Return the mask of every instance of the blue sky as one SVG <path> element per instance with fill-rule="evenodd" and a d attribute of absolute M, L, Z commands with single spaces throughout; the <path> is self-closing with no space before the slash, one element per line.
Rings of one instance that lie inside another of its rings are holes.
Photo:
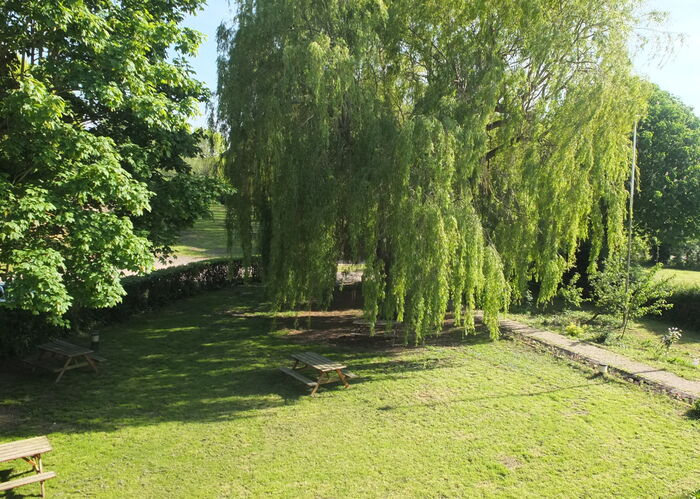
<path fill-rule="evenodd" d="M 700 0 L 648 0 L 642 10 L 647 11 L 655 10 L 668 12 L 669 17 L 662 29 L 677 34 L 685 34 L 683 43 L 675 43 L 672 54 L 668 56 L 656 51 L 651 43 L 644 51 L 634 55 L 634 61 L 637 72 L 643 75 L 664 89 L 680 97 L 682 101 L 695 109 L 696 114 L 700 115 Z M 232 20 L 233 12 L 228 0 L 209 0 L 205 8 L 195 16 L 186 18 L 185 25 L 204 33 L 207 38 L 200 48 L 198 55 L 190 62 L 199 80 L 203 80 L 210 89 L 216 89 L 216 60 L 217 54 L 216 31 L 222 20 Z M 194 124 L 201 126 L 206 122 L 203 116 L 195 120 Z M 655 32 L 640 30 L 641 34 L 650 35 Z"/>

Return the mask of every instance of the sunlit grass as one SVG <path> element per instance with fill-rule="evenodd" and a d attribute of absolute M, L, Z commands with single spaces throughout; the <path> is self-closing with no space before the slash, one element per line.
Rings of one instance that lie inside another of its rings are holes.
<path fill-rule="evenodd" d="M 173 246 L 176 255 L 180 257 L 185 257 L 203 259 L 226 257 L 228 255 L 227 248 L 227 238 L 225 226 L 225 219 L 226 213 L 224 205 L 212 205 L 211 209 L 212 213 L 212 217 L 199 220 L 195 223 L 194 227 L 185 231 L 181 234 L 177 245 Z M 233 256 L 241 256 L 240 250 L 236 249 Z"/>
<path fill-rule="evenodd" d="M 685 288 L 700 287 L 700 271 L 675 269 L 671 268 L 663 268 L 657 273 L 658 278 L 672 277 L 671 285 L 678 288 Z"/>
<path fill-rule="evenodd" d="M 491 342 L 485 333 L 441 346 L 402 349 L 367 340 L 358 344 L 321 341 L 324 333 L 307 343 L 285 333 L 307 327 L 307 322 L 265 314 L 261 287 L 241 287 L 191 298 L 102 331 L 102 354 L 109 359 L 100 376 L 73 370 L 56 386 L 50 377 L 22 372 L 0 375 L 0 442 L 48 433 L 55 450 L 46 456 L 45 466 L 59 475 L 48 484 L 50 497 L 398 497 L 680 497 L 700 487 L 700 422 L 687 418 L 687 406 L 628 384 L 596 377 L 589 371 L 507 341 Z M 300 384 L 277 371 L 293 352 L 312 350 L 346 363 L 360 377 L 346 390 L 331 385 L 311 399 Z M 311 318 L 310 328 L 353 331 L 352 316 Z M 0 469 L 0 478 L 7 478 L 7 465 Z M 17 492 L 37 493 L 31 486 Z"/>

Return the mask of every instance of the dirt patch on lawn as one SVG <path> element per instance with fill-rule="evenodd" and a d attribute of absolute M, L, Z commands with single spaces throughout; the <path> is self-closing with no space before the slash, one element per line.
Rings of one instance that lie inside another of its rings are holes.
<path fill-rule="evenodd" d="M 521 461 L 514 457 L 505 455 L 500 457 L 499 460 L 504 466 L 510 470 L 514 470 L 522 466 L 523 464 Z"/>
<path fill-rule="evenodd" d="M 383 331 L 376 331 L 374 335 L 370 335 L 369 327 L 361 323 L 362 312 L 358 310 L 337 310 L 333 311 L 320 311 L 300 312 L 294 317 L 275 318 L 276 324 L 288 329 L 288 338 L 297 343 L 319 343 L 337 346 L 344 346 L 356 348 L 385 348 L 390 347 L 397 343 L 397 336 Z"/>
<path fill-rule="evenodd" d="M 438 334 L 430 335 L 417 345 L 413 333 L 406 334 L 406 325 L 399 323 L 391 323 L 384 321 L 377 321 L 374 333 L 370 333 L 369 323 L 364 319 L 362 311 L 358 309 L 343 309 L 345 310 L 309 311 L 298 311 L 292 315 L 286 314 L 272 315 L 275 328 L 286 329 L 290 340 L 300 343 L 321 343 L 340 346 L 375 348 L 410 348 L 428 345 L 441 346 L 461 346 L 471 344 L 487 342 L 491 340 L 481 327 L 477 327 L 477 334 L 467 336 L 463 328 L 455 327 L 451 316 L 445 321 L 442 331 Z"/>

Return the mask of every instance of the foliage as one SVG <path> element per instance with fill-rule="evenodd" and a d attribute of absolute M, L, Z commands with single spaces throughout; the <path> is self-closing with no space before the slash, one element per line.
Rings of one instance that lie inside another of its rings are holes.
<path fill-rule="evenodd" d="M 700 419 L 700 399 L 699 399 L 695 401 L 696 402 L 692 405 L 691 412 L 691 413 L 695 418 Z M 700 490 L 698 490 L 695 494 L 694 498 L 695 497 L 700 497 Z"/>
<path fill-rule="evenodd" d="M 213 259 L 199 262 L 193 262 L 186 265 L 172 267 L 156 271 L 146 276 L 137 276 L 124 279 L 124 286 L 127 291 L 127 295 L 123 302 L 108 311 L 109 317 L 115 319 L 166 305 L 171 302 L 208 291 L 219 289 L 235 284 L 241 284 L 246 276 L 250 279 L 259 280 L 259 274 L 257 262 L 253 262 L 252 268 L 246 267 L 241 260 L 233 261 L 226 259 Z"/>
<path fill-rule="evenodd" d="M 194 80 L 184 58 L 195 51 L 201 35 L 177 24 L 203 2 L 198 0 L 72 1 L 7 0 L 0 3 L 0 193 L 0 277 L 10 282 L 12 298 L 5 305 L 46 315 L 57 323 L 69 307 L 103 307 L 115 305 L 124 293 L 119 280 L 120 270 L 143 272 L 152 268 L 152 253 L 167 253 L 176 233 L 206 211 L 218 188 L 211 180 L 193 176 L 183 158 L 195 154 L 199 134 L 193 134 L 187 122 L 207 94 L 202 84 Z"/>
<path fill-rule="evenodd" d="M 638 148 L 638 165 L 640 173 L 640 192 L 635 204 L 635 220 L 657 243 L 657 256 L 663 261 L 668 261 L 670 247 L 676 248 L 687 240 L 700 237 L 700 120 L 691 108 L 669 93 L 656 87 L 649 98 L 648 115 L 639 123 Z"/>
<path fill-rule="evenodd" d="M 572 276 L 567 284 L 560 286 L 558 293 L 559 296 L 563 299 L 566 306 L 572 308 L 578 308 L 587 300 L 583 295 L 583 288 L 576 286 L 581 276 L 577 273 Z"/>
<path fill-rule="evenodd" d="M 84 331 L 123 321 L 139 313 L 164 306 L 178 300 L 205 292 L 241 284 L 247 271 L 249 280 L 259 280 L 258 262 L 253 262 L 253 268 L 244 267 L 242 260 L 232 261 L 225 259 L 212 259 L 155 271 L 145 276 L 133 276 L 122 279 L 121 284 L 125 291 L 125 296 L 119 304 L 109 308 L 94 309 L 84 308 L 74 310 L 71 316 L 72 321 Z M 27 311 L 0 308 L 0 321 L 3 325 L 4 331 L 0 338 L 0 358 L 21 355 L 31 350 L 34 346 L 50 337 L 61 337 L 70 334 L 69 329 L 55 324 L 50 315 L 34 315 Z"/>
<path fill-rule="evenodd" d="M 669 354 L 668 353 L 671 347 L 681 339 L 682 332 L 679 328 L 671 327 L 667 329 L 667 333 L 662 336 L 660 340 L 661 346 L 665 354 Z"/>
<path fill-rule="evenodd" d="M 199 150 L 198 155 L 187 160 L 192 169 L 199 174 L 210 177 L 219 177 L 223 168 L 223 154 L 225 150 L 225 146 L 222 135 L 217 132 L 206 129 L 202 131 L 202 136 L 198 144 Z"/>
<path fill-rule="evenodd" d="M 621 321 L 621 330 L 625 331 L 629 320 L 648 315 L 658 315 L 673 306 L 666 301 L 671 293 L 669 283 L 671 278 L 659 279 L 655 276 L 661 267 L 660 263 L 647 269 L 635 263 L 630 267 L 629 286 L 626 285 L 627 271 L 624 259 L 616 257 L 611 257 L 605 260 L 604 269 L 593 274 L 590 278 L 593 294 L 593 302 L 598 310 L 611 315 Z"/>
<path fill-rule="evenodd" d="M 692 268 L 696 269 L 700 268 L 700 238 L 688 238 L 674 246 L 672 258 L 670 264 L 675 267 L 684 268 Z"/>
<path fill-rule="evenodd" d="M 700 328 L 700 311 L 697 304 L 700 303 L 700 286 L 689 287 L 674 288 L 672 294 L 665 300 L 673 306 L 669 310 L 665 310 L 662 315 L 663 319 L 672 323 L 696 328 Z"/>
<path fill-rule="evenodd" d="M 574 322 L 570 322 L 565 328 L 565 331 L 567 335 L 577 338 L 583 336 L 586 332 L 587 326 L 585 325 L 583 326 L 579 325 Z"/>
<path fill-rule="evenodd" d="M 432 2 L 361 0 L 314 2 L 307 0 L 239 0 L 236 21 L 219 29 L 219 115 L 228 144 L 225 171 L 238 191 L 228 208 L 245 253 L 251 254 L 254 223 L 258 223 L 265 278 L 277 306 L 315 300 L 328 301 L 338 260 L 365 262 L 364 287 L 366 317 L 402 321 L 415 330 L 417 340 L 440 330 L 449 302 L 454 305 L 456 322 L 471 330 L 471 310 L 481 306 L 492 334 L 497 335 L 497 313 L 522 296 L 530 279 L 540 283 L 540 303 L 554 296 L 563 272 L 569 267 L 580 238 L 591 237 L 594 261 L 606 237 L 611 248 L 620 246 L 632 123 L 641 99 L 640 83 L 631 77 L 627 46 L 635 0 L 607 0 L 593 4 L 586 0 L 532 0 L 481 2 L 446 1 Z"/>

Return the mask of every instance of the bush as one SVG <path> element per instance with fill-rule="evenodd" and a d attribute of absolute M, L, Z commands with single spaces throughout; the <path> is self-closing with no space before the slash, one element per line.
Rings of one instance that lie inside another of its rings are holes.
<path fill-rule="evenodd" d="M 697 419 L 700 419 L 700 399 L 695 401 L 690 410 L 689 413 L 690 416 Z"/>
<path fill-rule="evenodd" d="M 661 343 L 660 348 L 661 346 L 662 353 L 667 354 L 672 346 L 680 340 L 682 336 L 682 332 L 679 328 L 672 327 L 667 329 L 667 333 L 662 336 L 660 341 Z"/>
<path fill-rule="evenodd" d="M 674 289 L 671 295 L 665 300 L 669 303 L 674 307 L 662 313 L 662 320 L 692 328 L 700 328 L 700 286 L 693 288 Z"/>
<path fill-rule="evenodd" d="M 591 275 L 590 280 L 593 292 L 593 301 L 597 309 L 616 318 L 621 322 L 620 326 L 623 335 L 630 320 L 647 315 L 655 314 L 659 315 L 665 310 L 673 307 L 666 301 L 671 293 L 669 283 L 670 278 L 656 279 L 655 277 L 661 266 L 659 265 L 646 269 L 637 264 L 631 265 L 629 279 L 629 289 L 626 289 L 627 270 L 623 258 L 607 258 L 604 270 Z"/>
<path fill-rule="evenodd" d="M 232 262 L 226 259 L 214 259 L 156 271 L 145 276 L 126 277 L 123 281 L 123 286 L 127 294 L 119 305 L 108 309 L 90 311 L 97 314 L 98 320 L 104 317 L 103 322 L 115 322 L 126 316 L 163 306 L 173 301 L 207 291 L 219 289 L 242 283 L 245 278 L 246 270 L 240 260 Z M 259 280 L 258 266 L 254 265 L 249 271 L 251 280 Z"/>
<path fill-rule="evenodd" d="M 582 336 L 586 333 L 587 328 L 585 325 L 581 326 L 571 321 L 565 328 L 566 334 L 571 337 L 578 338 Z"/>
<path fill-rule="evenodd" d="M 121 303 L 113 307 L 104 309 L 72 309 L 66 316 L 72 323 L 74 327 L 84 331 L 107 324 L 122 321 L 138 313 L 163 306 L 179 299 L 207 291 L 220 289 L 242 283 L 246 277 L 246 272 L 251 280 L 260 280 L 257 262 L 247 270 L 240 260 L 231 262 L 225 258 L 192 263 L 156 271 L 144 276 L 127 277 L 121 280 L 126 293 Z M 52 337 L 61 337 L 70 334 L 70 329 L 49 324 L 47 316 L 35 315 L 25 311 L 0 308 L 0 323 L 2 327 L 0 334 L 0 357 L 23 354 L 32 349 L 35 345 Z"/>

